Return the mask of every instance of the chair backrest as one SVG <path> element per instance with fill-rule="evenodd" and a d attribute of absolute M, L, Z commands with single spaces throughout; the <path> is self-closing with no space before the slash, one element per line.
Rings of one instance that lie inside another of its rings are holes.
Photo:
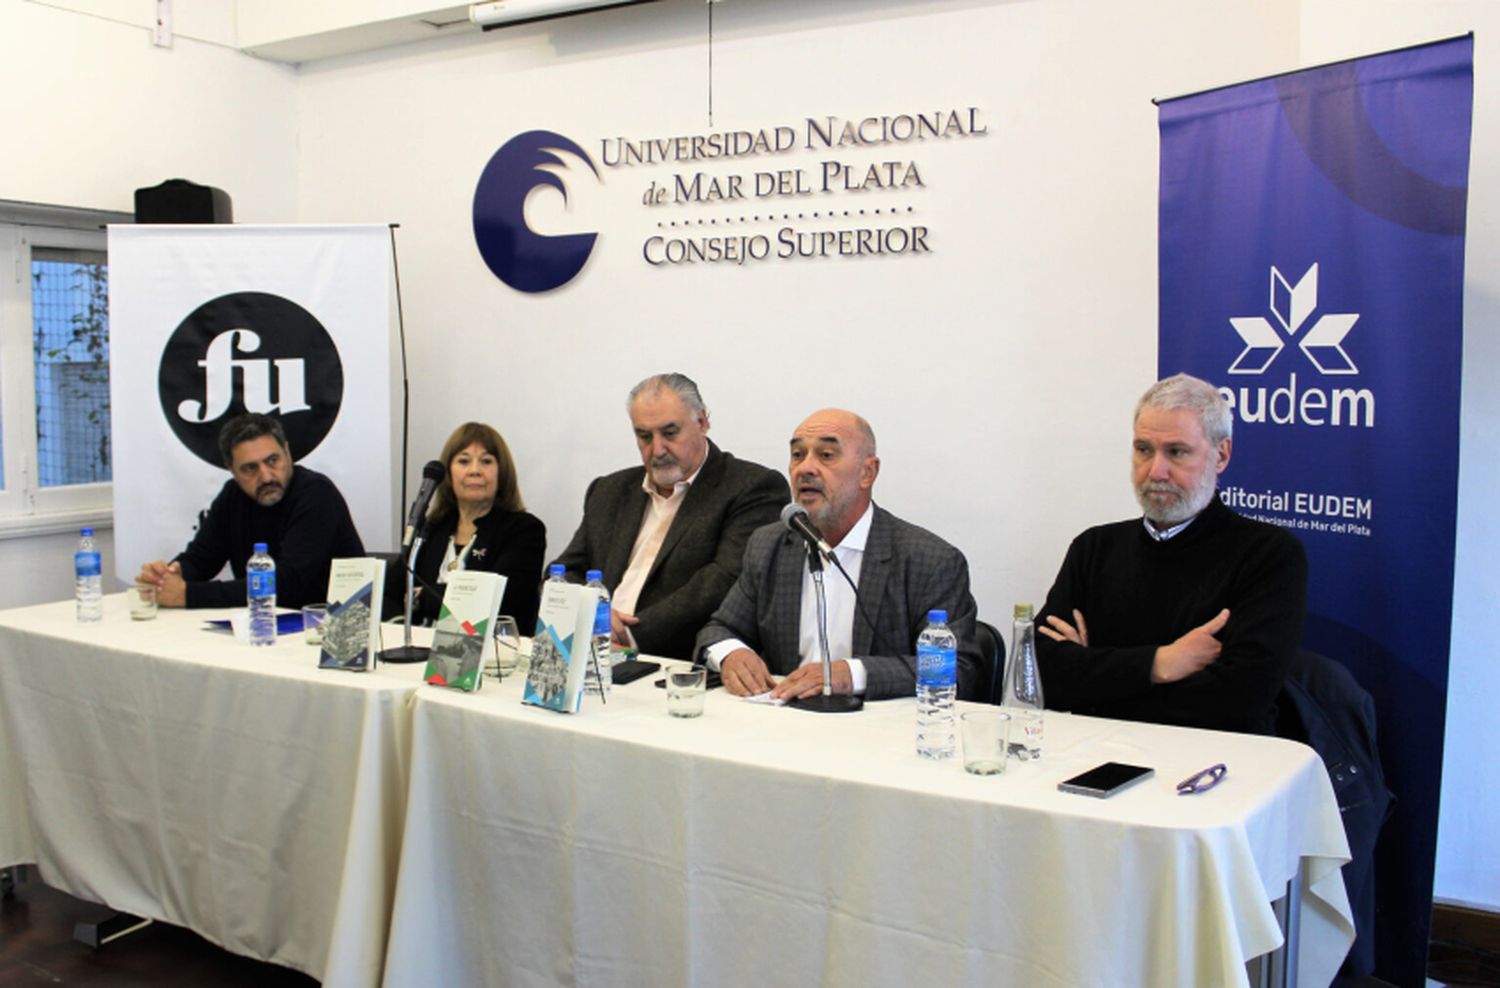
<path fill-rule="evenodd" d="M 1005 653 L 1005 641 L 996 627 L 981 620 L 976 620 L 976 633 L 977 643 L 980 653 L 983 676 L 980 695 L 977 699 L 995 705 L 999 705 L 1003 696 Z"/>

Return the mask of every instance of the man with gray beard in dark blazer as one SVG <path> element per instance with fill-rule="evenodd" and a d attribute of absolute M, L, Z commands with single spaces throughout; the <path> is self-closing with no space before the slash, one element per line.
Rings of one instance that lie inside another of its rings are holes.
<path fill-rule="evenodd" d="M 722 451 L 708 438 L 709 416 L 696 383 L 680 373 L 649 376 L 630 391 L 627 405 L 644 468 L 632 467 L 593 480 L 586 493 L 582 521 L 569 545 L 557 559 L 571 580 L 581 581 L 587 569 L 600 569 L 611 598 L 614 641 L 649 654 L 685 659 L 691 657 L 695 636 L 739 574 L 746 541 L 754 529 L 774 519 L 788 499 L 787 483 L 775 472 Z"/>

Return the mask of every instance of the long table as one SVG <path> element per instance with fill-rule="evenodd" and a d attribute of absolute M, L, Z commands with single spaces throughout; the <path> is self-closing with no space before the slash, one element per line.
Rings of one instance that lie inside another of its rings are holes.
<path fill-rule="evenodd" d="M 1307 747 L 1271 739 L 1048 714 L 1046 759 L 985 779 L 913 755 L 914 702 L 888 701 L 837 717 L 753 705 L 713 691 L 699 720 L 668 718 L 662 691 L 641 680 L 569 717 L 520 705 L 516 679 L 468 695 L 419 686 L 419 667 L 389 667 L 362 675 L 323 671 L 297 637 L 257 650 L 201 630 L 202 611 L 130 623 L 121 597 L 108 597 L 103 624 L 77 625 L 71 602 L 0 612 L 0 865 L 35 862 L 46 882 L 115 908 L 189 927 L 233 951 L 291 966 L 333 985 L 717 985 L 814 984 L 1241 985 L 1247 960 L 1282 942 L 1270 905 L 1295 877 L 1303 894 L 1300 963 L 1303 987 L 1328 983 L 1353 936 L 1338 869 L 1348 852 L 1325 770 Z M 1105 802 L 1057 793 L 1056 781 L 1110 758 L 1155 766 L 1156 778 Z M 1175 797 L 1171 783 L 1217 760 L 1231 767 L 1225 782 L 1203 796 Z"/>
<path fill-rule="evenodd" d="M 915 701 L 882 701 L 857 714 L 825 715 L 754 705 L 714 691 L 701 719 L 675 720 L 649 680 L 614 690 L 605 706 L 586 697 L 581 717 L 522 707 L 515 682 L 470 695 L 423 690 L 414 701 L 409 803 L 385 974 L 386 985 L 851 985 L 1204 986 L 1246 984 L 1246 962 L 1283 941 L 1270 905 L 1295 878 L 1303 894 L 1299 974 L 1303 986 L 1328 984 L 1354 936 L 1339 870 L 1349 852 L 1326 772 L 1310 748 L 1277 739 L 1102 720 L 1048 712 L 1045 758 L 994 777 L 969 776 L 956 760 L 932 763 L 914 755 Z M 1156 777 L 1105 801 L 1059 792 L 1056 782 L 1107 759 L 1154 766 Z M 1220 760 L 1230 767 L 1220 786 L 1199 796 L 1177 797 L 1174 782 Z"/>
<path fill-rule="evenodd" d="M 299 969 L 333 986 L 379 984 L 405 812 L 411 696 L 419 685 L 420 667 L 387 667 L 367 675 L 317 669 L 316 651 L 295 634 L 268 648 L 252 648 L 202 628 L 217 612 L 162 611 L 154 622 L 130 622 L 122 595 L 106 596 L 102 623 L 79 625 L 72 601 L 0 612 L 0 866 L 34 861 L 46 883 L 119 910 L 192 928 L 227 949 Z"/>

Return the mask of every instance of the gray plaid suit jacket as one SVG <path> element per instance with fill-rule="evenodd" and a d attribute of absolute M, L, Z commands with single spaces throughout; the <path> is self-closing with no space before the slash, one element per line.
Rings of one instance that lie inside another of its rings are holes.
<path fill-rule="evenodd" d="M 857 597 L 863 613 L 855 613 L 852 641 L 854 654 L 864 662 L 867 671 L 866 698 L 872 700 L 910 696 L 915 694 L 915 641 L 932 609 L 945 609 L 958 642 L 959 696 L 976 697 L 982 672 L 975 632 L 977 607 L 970 592 L 967 561 L 960 551 L 924 529 L 901 520 L 876 506 L 861 568 Z M 740 576 L 697 638 L 697 651 L 725 639 L 738 638 L 760 654 L 773 674 L 786 675 L 798 667 L 802 580 L 806 557 L 802 542 L 778 522 L 757 529 L 749 539 Z M 827 579 L 843 579 L 831 568 Z"/>
<path fill-rule="evenodd" d="M 787 482 L 781 474 L 723 451 L 710 441 L 708 454 L 665 537 L 637 601 L 634 637 L 642 652 L 683 659 L 691 658 L 695 636 L 738 576 L 746 542 L 756 528 L 775 519 L 790 497 Z M 638 465 L 593 480 L 585 495 L 583 517 L 571 542 L 555 562 L 565 565 L 569 580 L 582 582 L 586 569 L 600 568 L 606 588 L 613 593 L 625 573 L 649 498 L 642 488 L 644 468 Z"/>

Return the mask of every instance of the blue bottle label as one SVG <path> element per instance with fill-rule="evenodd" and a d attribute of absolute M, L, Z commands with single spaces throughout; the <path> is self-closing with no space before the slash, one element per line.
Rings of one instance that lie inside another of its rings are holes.
<path fill-rule="evenodd" d="M 101 575 L 101 555 L 97 552 L 76 552 L 75 557 L 75 576 L 80 577 L 92 577 Z"/>
<path fill-rule="evenodd" d="M 593 630 L 593 635 L 611 634 L 611 619 L 610 606 L 607 601 L 602 600 L 597 604 Z"/>
<path fill-rule="evenodd" d="M 954 650 L 927 644 L 919 644 L 917 651 L 917 668 L 919 685 L 940 688 L 956 686 L 956 654 Z"/>
<path fill-rule="evenodd" d="M 276 589 L 275 571 L 253 571 L 247 574 L 248 592 L 249 597 L 270 597 L 275 595 Z"/>

